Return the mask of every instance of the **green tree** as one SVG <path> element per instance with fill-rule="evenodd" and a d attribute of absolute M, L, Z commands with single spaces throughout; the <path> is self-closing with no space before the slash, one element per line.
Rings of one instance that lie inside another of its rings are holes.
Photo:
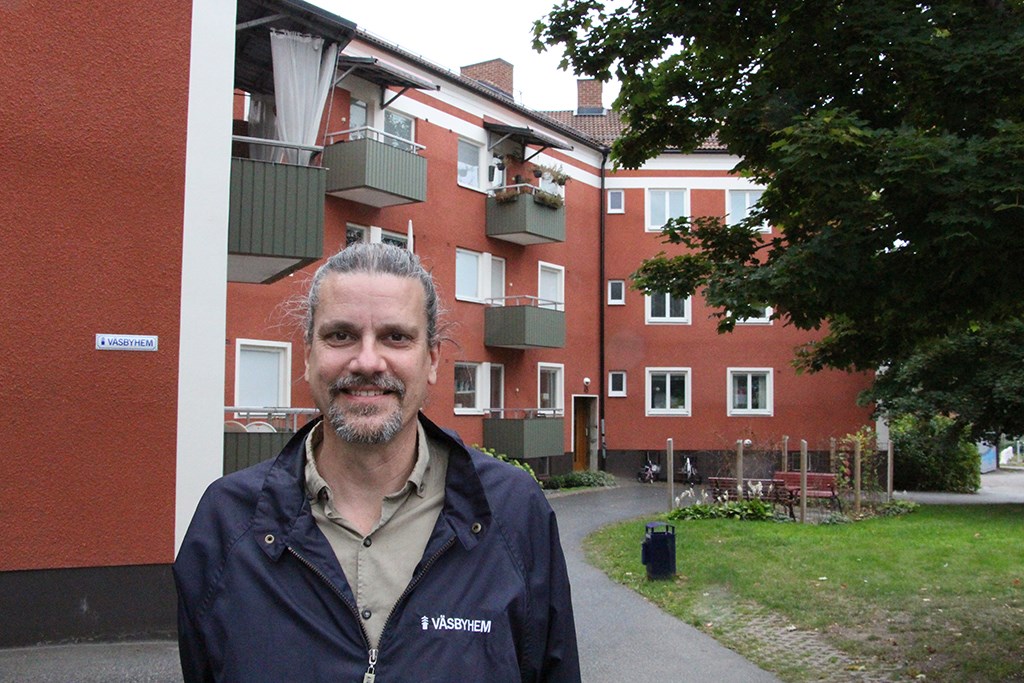
<path fill-rule="evenodd" d="M 825 336 L 801 349 L 798 364 L 807 369 L 835 368 L 865 370 L 897 363 L 946 337 L 1021 318 L 1024 308 L 1024 95 L 1024 6 L 1020 0 L 941 0 L 937 3 L 734 0 L 637 0 L 613 10 L 597 0 L 565 0 L 535 25 L 535 47 L 562 45 L 565 67 L 600 79 L 617 78 L 622 87 L 615 105 L 628 129 L 612 148 L 616 163 L 630 169 L 671 148 L 687 153 L 712 136 L 741 159 L 736 171 L 767 188 L 751 218 L 732 227 L 713 217 L 677 221 L 666 229 L 667 252 L 645 261 L 634 276 L 638 288 L 686 296 L 702 290 L 708 303 L 718 309 L 720 330 L 770 304 L 776 317 L 806 330 L 828 326 Z M 768 236 L 753 229 L 765 221 L 774 227 Z"/>

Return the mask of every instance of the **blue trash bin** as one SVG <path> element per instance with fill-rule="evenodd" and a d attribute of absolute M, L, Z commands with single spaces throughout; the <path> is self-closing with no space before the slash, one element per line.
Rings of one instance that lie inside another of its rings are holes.
<path fill-rule="evenodd" d="M 641 550 L 642 562 L 646 567 L 648 579 L 670 579 L 674 577 L 676 570 L 675 527 L 664 522 L 651 522 L 646 525 L 646 531 Z"/>

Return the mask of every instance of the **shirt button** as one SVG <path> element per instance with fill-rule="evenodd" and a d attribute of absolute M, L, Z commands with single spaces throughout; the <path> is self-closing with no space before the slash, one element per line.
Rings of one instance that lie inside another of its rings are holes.
<path fill-rule="evenodd" d="M 363 546 L 369 548 L 372 544 L 372 540 L 370 537 L 366 537 L 363 541 Z"/>
<path fill-rule="evenodd" d="M 367 620 L 371 618 L 372 614 L 372 612 L 368 609 L 366 609 L 362 611 L 361 615 L 364 620 Z"/>
<path fill-rule="evenodd" d="M 471 528 L 471 532 L 474 534 L 479 534 L 482 530 L 482 526 L 483 525 L 478 522 L 472 524 Z"/>

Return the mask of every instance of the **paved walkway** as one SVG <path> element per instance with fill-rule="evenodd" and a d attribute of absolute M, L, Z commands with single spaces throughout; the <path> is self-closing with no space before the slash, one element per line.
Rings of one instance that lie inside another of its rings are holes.
<path fill-rule="evenodd" d="M 584 678 L 587 683 L 607 683 L 630 680 L 682 683 L 690 681 L 753 682 L 778 680 L 699 631 L 662 612 L 629 589 L 615 583 L 584 561 L 581 544 L 586 535 L 609 522 L 652 514 L 666 509 L 668 488 L 663 484 L 641 486 L 625 481 L 619 488 L 552 496 L 551 502 L 558 515 L 572 583 Z M 0 683 L 107 683 L 113 681 L 148 683 L 169 683 L 181 681 L 175 643 L 163 641 L 102 644 L 82 644 L 0 649 Z M 896 493 L 896 497 L 927 503 L 966 504 L 1001 503 L 1024 503 L 1024 469 L 1005 469 L 982 476 L 982 487 L 978 494 Z"/>

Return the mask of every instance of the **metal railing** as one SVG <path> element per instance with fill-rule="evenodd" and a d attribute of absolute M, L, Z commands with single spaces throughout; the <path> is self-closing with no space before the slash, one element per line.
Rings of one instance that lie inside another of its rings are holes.
<path fill-rule="evenodd" d="M 337 131 L 325 133 L 325 142 L 329 145 L 337 142 L 352 141 L 369 138 L 398 148 L 418 155 L 425 146 L 402 137 L 370 126 L 363 126 Z M 336 139 L 344 136 L 343 140 Z"/>
<path fill-rule="evenodd" d="M 320 415 L 320 411 L 315 408 L 300 408 L 240 406 L 226 406 L 224 410 L 225 414 L 225 431 L 234 426 L 237 431 L 255 432 L 260 431 L 296 431 L 314 418 Z M 239 425 L 242 429 L 236 429 Z"/>
<path fill-rule="evenodd" d="M 489 408 L 488 412 L 492 418 L 503 419 L 526 419 L 556 417 L 564 417 L 564 408 L 538 408 Z"/>
<path fill-rule="evenodd" d="M 557 310 L 563 310 L 563 302 L 529 295 L 512 295 L 504 297 L 494 297 L 483 300 L 486 304 L 493 307 L 514 306 L 529 306 Z"/>

